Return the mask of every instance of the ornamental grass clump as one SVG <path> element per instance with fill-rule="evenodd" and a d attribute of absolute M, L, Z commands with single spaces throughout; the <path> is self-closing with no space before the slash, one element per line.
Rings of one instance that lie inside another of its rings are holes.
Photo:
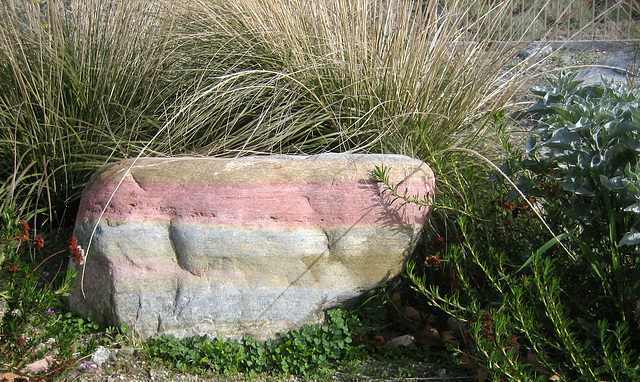
<path fill-rule="evenodd" d="M 508 23 L 517 4 L 513 0 L 491 5 L 483 2 L 456 0 L 444 4 L 440 2 L 341 0 L 322 1 L 282 0 L 267 2 L 243 0 L 231 2 L 191 1 L 192 12 L 203 16 L 185 27 L 190 33 L 185 34 L 193 46 L 190 55 L 211 64 L 198 78 L 198 87 L 178 107 L 180 116 L 171 121 L 170 131 L 186 131 L 203 138 L 215 134 L 220 138 L 200 147 L 204 153 L 212 154 L 231 149 L 249 149 L 248 141 L 262 151 L 311 152 L 332 150 L 351 151 L 401 152 L 424 158 L 451 145 L 473 146 L 485 132 L 489 112 L 505 104 L 518 83 L 520 70 L 505 71 L 505 66 L 521 46 L 521 38 L 509 32 Z M 236 47 L 243 50 L 228 71 L 218 75 L 212 69 L 220 69 L 215 57 L 221 36 L 228 36 L 224 50 Z M 506 40 L 516 40 L 516 44 L 501 44 Z"/>
<path fill-rule="evenodd" d="M 173 63 L 166 53 L 172 28 L 169 8 L 158 2 L 73 1 L 61 2 L 15 0 L 0 3 L 0 157 L 0 206 L 19 210 L 27 219 L 40 212 L 38 224 L 51 220 L 57 224 L 74 216 L 80 193 L 91 172 L 111 160 L 126 157 L 139 150 L 156 131 L 166 102 L 171 102 L 173 85 L 166 71 Z"/>
<path fill-rule="evenodd" d="M 491 2 L 462 0 L 447 2 L 333 0 L 320 2 L 303 0 L 253 1 L 199 1 L 175 2 L 162 0 L 121 2 L 96 0 L 56 2 L 13 0 L 0 4 L 0 131 L 0 198 L 5 205 L 32 217 L 40 213 L 39 223 L 71 221 L 82 189 L 91 173 L 105 163 L 139 155 L 245 155 L 259 153 L 315 153 L 324 151 L 395 152 L 425 158 L 451 145 L 474 146 L 486 132 L 491 111 L 503 107 L 522 79 L 521 69 L 532 62 L 506 67 L 525 42 L 510 27 L 520 1 Z M 516 44 L 503 44 L 504 40 L 516 40 Z"/>

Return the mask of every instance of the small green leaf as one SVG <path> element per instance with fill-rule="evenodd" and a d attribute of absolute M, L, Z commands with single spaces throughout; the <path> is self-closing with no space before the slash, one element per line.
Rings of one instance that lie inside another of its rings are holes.
<path fill-rule="evenodd" d="M 531 255 L 525 262 L 515 273 L 518 273 L 528 266 L 532 262 L 535 257 L 539 256 L 545 252 L 556 244 L 564 239 L 570 235 L 570 233 L 565 233 L 558 235 L 553 238 L 536 250 L 536 252 Z"/>
<path fill-rule="evenodd" d="M 636 203 L 629 206 L 624 209 L 625 212 L 632 212 L 638 214 L 640 214 L 640 203 Z"/>
<path fill-rule="evenodd" d="M 631 231 L 624 235 L 624 236 L 620 241 L 617 246 L 620 247 L 626 245 L 636 245 L 640 243 L 640 232 L 638 232 L 635 228 L 631 228 Z"/>

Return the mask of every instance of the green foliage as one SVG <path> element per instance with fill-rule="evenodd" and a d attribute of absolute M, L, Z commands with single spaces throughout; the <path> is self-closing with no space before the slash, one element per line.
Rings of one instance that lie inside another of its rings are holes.
<path fill-rule="evenodd" d="M 640 156 L 640 87 L 606 82 L 602 85 L 579 87 L 574 74 L 563 73 L 556 80 L 550 80 L 551 87 L 534 87 L 533 92 L 543 98 L 529 109 L 542 115 L 538 129 L 527 144 L 527 157 L 510 167 L 520 175 L 520 190 L 533 197 L 550 196 L 548 188 L 554 189 L 553 208 L 562 213 L 553 219 L 558 227 L 571 231 L 578 245 L 576 249 L 591 265 L 603 284 L 607 293 L 616 299 L 617 309 L 625 316 L 625 299 L 638 297 L 636 291 L 640 285 L 640 274 L 637 270 L 640 259 L 637 255 L 639 211 L 637 202 L 640 198 L 637 170 Z"/>
<path fill-rule="evenodd" d="M 71 289 L 71 283 L 75 275 L 69 270 L 65 271 L 69 258 L 65 250 L 55 252 L 47 256 L 35 267 L 33 259 L 42 259 L 46 250 L 44 239 L 32 236 L 27 224 L 18 220 L 10 211 L 4 210 L 0 215 L 0 294 L 0 299 L 4 299 L 7 305 L 5 314 L 0 321 L 0 351 L 3 355 L 3 368 L 8 367 L 18 371 L 29 363 L 42 359 L 47 355 L 53 355 L 61 363 L 56 372 L 61 373 L 72 364 L 77 355 L 92 351 L 97 344 L 90 335 L 99 329 L 98 325 L 90 320 L 75 317 L 67 311 L 65 297 Z"/>
<path fill-rule="evenodd" d="M 352 363 L 373 357 L 387 359 L 418 360 L 422 361 L 428 352 L 428 348 L 413 344 L 408 347 L 387 346 L 386 338 L 390 336 L 383 328 L 392 322 L 386 314 L 388 308 L 380 297 L 375 297 L 355 309 L 347 310 L 339 308 L 327 311 L 325 322 L 321 325 L 308 325 L 280 334 L 277 339 L 269 339 L 263 342 L 255 340 L 249 336 L 245 336 L 241 342 L 234 339 L 222 339 L 205 336 L 198 336 L 182 339 L 167 335 L 150 338 L 145 345 L 146 352 L 151 358 L 168 361 L 178 368 L 191 371 L 206 370 L 225 373 L 243 372 L 251 375 L 264 374 L 302 375 L 307 377 L 320 378 L 326 377 L 328 369 L 338 364 Z"/>
<path fill-rule="evenodd" d="M 462 324 L 462 340 L 456 349 L 467 366 L 494 380 L 547 380 L 555 375 L 564 380 L 638 380 L 640 371 L 638 356 L 640 345 L 638 325 L 633 319 L 638 297 L 638 264 L 637 247 L 629 234 L 637 223 L 634 194 L 637 181 L 638 90 L 610 84 L 579 89 L 572 76 L 563 75 L 548 87 L 534 89 L 542 98 L 531 110 L 542 114 L 535 139 L 530 140 L 526 152 L 508 152 L 508 161 L 494 177 L 483 165 L 468 165 L 469 158 L 461 155 L 459 161 L 433 161 L 434 172 L 447 175 L 440 183 L 426 247 L 406 269 L 415 289 L 434 313 L 451 317 Z M 505 174 L 515 178 L 515 183 L 507 182 Z M 505 148 L 512 147 L 505 138 Z"/>
<path fill-rule="evenodd" d="M 166 335 L 150 339 L 148 343 L 148 354 L 152 357 L 171 361 L 177 367 L 183 369 L 188 368 L 211 369 L 218 372 L 229 373 L 243 371 L 254 373 L 278 373 L 320 376 L 331 362 L 341 359 L 357 345 L 353 344 L 352 335 L 357 330 L 361 330 L 361 326 L 357 317 L 341 309 L 327 311 L 327 321 L 321 326 L 306 325 L 301 328 L 281 334 L 278 340 L 270 339 L 264 342 L 255 341 L 247 335 L 240 344 L 237 340 L 226 340 L 204 336 L 197 336 L 179 340 L 172 336 Z"/>
<path fill-rule="evenodd" d="M 244 365 L 246 361 L 246 355 L 243 346 L 235 340 L 222 340 L 205 336 L 196 336 L 180 340 L 172 336 L 165 335 L 160 337 L 155 337 L 149 340 L 147 352 L 152 357 L 166 360 L 171 362 L 179 369 L 196 368 L 206 369 L 210 367 L 217 372 L 230 373 L 238 372 L 240 367 Z"/>

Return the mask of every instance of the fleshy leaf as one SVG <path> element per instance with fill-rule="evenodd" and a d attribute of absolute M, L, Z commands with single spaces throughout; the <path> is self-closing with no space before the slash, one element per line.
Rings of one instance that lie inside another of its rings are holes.
<path fill-rule="evenodd" d="M 640 203 L 636 203 L 629 206 L 624 209 L 625 212 L 631 212 L 635 213 L 640 214 Z"/>
<path fill-rule="evenodd" d="M 626 245 L 637 245 L 640 241 L 640 232 L 639 232 L 634 228 L 632 228 L 631 231 L 624 235 L 624 236 L 620 241 L 617 246 L 620 247 Z"/>

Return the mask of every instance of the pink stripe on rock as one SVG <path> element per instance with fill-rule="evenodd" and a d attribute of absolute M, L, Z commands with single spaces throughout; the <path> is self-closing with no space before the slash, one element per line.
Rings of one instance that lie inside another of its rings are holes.
<path fill-rule="evenodd" d="M 426 213 L 413 204 L 400 205 L 399 201 L 394 202 L 388 194 L 380 195 L 381 186 L 368 180 L 345 182 L 302 182 L 243 184 L 222 184 L 194 183 L 178 184 L 154 182 L 140 183 L 133 181 L 123 182 L 103 215 L 104 219 L 116 221 L 166 221 L 218 225 L 264 227 L 318 227 L 409 225 L 423 225 L 427 217 Z M 97 220 L 117 184 L 113 181 L 92 183 L 85 191 L 79 210 L 78 220 Z M 400 192 L 404 192 L 404 187 L 409 187 L 408 195 L 432 193 L 432 185 L 421 179 L 408 179 L 400 188 Z"/>

